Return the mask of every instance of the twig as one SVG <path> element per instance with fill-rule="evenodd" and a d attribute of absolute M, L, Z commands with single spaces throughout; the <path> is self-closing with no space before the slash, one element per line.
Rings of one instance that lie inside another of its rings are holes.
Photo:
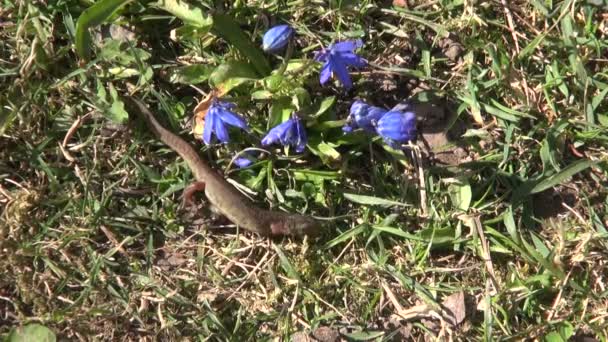
<path fill-rule="evenodd" d="M 498 292 L 499 290 L 499 286 L 497 281 L 495 277 L 495 274 L 489 250 L 489 246 L 484 234 L 482 225 L 480 220 L 478 216 L 472 219 L 472 224 L 474 225 L 478 235 L 481 241 L 481 248 L 486 267 L 487 270 L 490 276 L 491 281 L 495 291 Z"/>
<path fill-rule="evenodd" d="M 266 261 L 270 252 L 268 250 L 261 259 L 251 271 L 249 271 L 246 277 L 242 282 L 225 301 L 225 302 L 229 302 L 245 285 L 247 280 L 253 276 L 257 270 L 261 268 L 262 264 Z M 276 254 L 272 256 L 272 257 L 269 261 L 269 262 L 273 260 L 276 256 Z"/>
<path fill-rule="evenodd" d="M 419 182 L 420 202 L 422 213 L 424 217 L 428 216 L 427 198 L 426 187 L 424 172 L 422 165 L 422 158 L 419 146 L 414 145 L 409 141 L 409 146 L 414 153 L 414 159 L 417 170 Z"/>
<path fill-rule="evenodd" d="M 516 33 L 514 28 L 513 19 L 511 12 L 506 2 L 506 0 L 501 0 L 501 3 L 503 6 L 504 11 L 507 18 L 508 26 L 515 44 L 516 51 L 519 55 L 520 49 Z"/>
<path fill-rule="evenodd" d="M 555 299 L 551 309 L 548 314 L 547 318 L 547 322 L 548 321 L 552 320 L 555 314 L 556 309 L 560 302 L 562 297 L 564 288 L 567 283 L 572 272 L 572 268 L 566 276 L 562 282 L 562 284 L 558 293 L 558 294 Z"/>

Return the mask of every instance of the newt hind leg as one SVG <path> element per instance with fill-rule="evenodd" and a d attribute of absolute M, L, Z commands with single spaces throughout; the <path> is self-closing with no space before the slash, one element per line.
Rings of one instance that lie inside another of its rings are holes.
<path fill-rule="evenodd" d="M 185 189 L 183 193 L 183 198 L 182 205 L 184 208 L 193 206 L 194 202 L 193 197 L 196 192 L 199 192 L 204 191 L 205 187 L 205 183 L 200 181 L 198 181 L 191 184 L 187 187 Z"/>
<path fill-rule="evenodd" d="M 196 211 L 201 208 L 195 205 L 194 201 L 194 197 L 195 193 L 205 191 L 205 183 L 201 181 L 194 182 L 184 189 L 182 196 L 183 197 L 182 204 L 182 209 L 190 208 L 191 212 Z M 209 203 L 208 207 L 212 221 L 217 221 L 221 224 L 230 224 L 230 221 L 223 215 L 219 209 L 210 203 Z"/>

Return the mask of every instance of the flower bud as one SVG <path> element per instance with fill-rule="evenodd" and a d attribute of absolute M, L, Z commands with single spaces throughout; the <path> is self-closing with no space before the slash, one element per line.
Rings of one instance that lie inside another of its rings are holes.
<path fill-rule="evenodd" d="M 391 111 L 383 115 L 378 122 L 377 127 L 378 134 L 386 140 L 402 143 L 406 142 L 410 140 L 415 140 L 417 134 L 416 119 L 416 115 L 412 112 Z"/>
<path fill-rule="evenodd" d="M 275 26 L 270 29 L 264 34 L 263 41 L 263 50 L 267 52 L 274 53 L 278 52 L 285 47 L 293 35 L 294 31 L 288 24 L 281 25 Z"/>

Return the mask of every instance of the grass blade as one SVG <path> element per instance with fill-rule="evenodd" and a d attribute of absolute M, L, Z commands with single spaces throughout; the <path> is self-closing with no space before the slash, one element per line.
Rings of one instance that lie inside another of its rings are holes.
<path fill-rule="evenodd" d="M 569 178 L 591 166 L 593 166 L 596 162 L 589 160 L 581 160 L 571 164 L 565 168 L 561 171 L 551 176 L 544 179 L 535 185 L 531 190 L 530 194 L 534 194 L 545 190 L 560 184 L 567 180 Z"/>
<path fill-rule="evenodd" d="M 200 28 L 206 28 L 211 26 L 213 22 L 211 17 L 204 14 L 200 8 L 191 5 L 187 3 L 182 1 L 172 0 L 159 0 L 154 6 L 164 10 L 172 14 L 183 21 L 186 24 L 194 26 Z"/>
<path fill-rule="evenodd" d="M 241 52 L 252 64 L 260 76 L 266 76 L 270 74 L 271 69 L 267 60 L 264 55 L 258 47 L 254 46 L 240 28 L 238 24 L 228 15 L 217 13 L 213 15 L 213 32 L 227 41 Z"/>
<path fill-rule="evenodd" d="M 395 201 L 385 199 L 371 196 L 353 194 L 349 193 L 344 193 L 344 197 L 348 200 L 355 203 L 367 205 L 371 205 L 384 207 L 399 206 L 403 206 L 405 207 L 409 205 Z"/>

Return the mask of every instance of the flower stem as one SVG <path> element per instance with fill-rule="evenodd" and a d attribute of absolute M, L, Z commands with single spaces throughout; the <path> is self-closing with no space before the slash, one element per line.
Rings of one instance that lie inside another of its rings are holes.
<path fill-rule="evenodd" d="M 294 47 L 293 39 L 292 39 L 290 40 L 289 40 L 285 55 L 283 62 L 283 63 L 277 74 L 279 75 L 283 75 L 287 69 L 288 63 L 293 53 Z"/>

